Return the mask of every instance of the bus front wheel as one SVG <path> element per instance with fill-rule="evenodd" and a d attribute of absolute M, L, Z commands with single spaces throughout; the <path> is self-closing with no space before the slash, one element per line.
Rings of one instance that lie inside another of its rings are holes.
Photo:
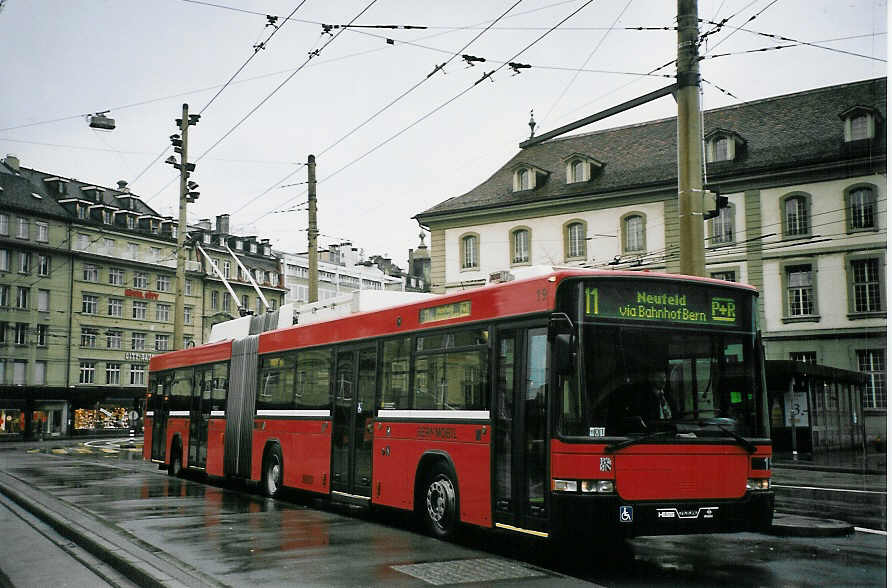
<path fill-rule="evenodd" d="M 278 444 L 267 451 L 267 455 L 264 464 L 262 482 L 262 488 L 263 492 L 266 496 L 273 497 L 279 493 L 282 485 L 283 465 L 281 451 Z"/>
<path fill-rule="evenodd" d="M 458 523 L 458 500 L 454 473 L 448 466 L 441 462 L 434 465 L 430 472 L 424 487 L 422 514 L 427 528 L 432 535 L 440 539 L 452 539 L 455 535 Z"/>

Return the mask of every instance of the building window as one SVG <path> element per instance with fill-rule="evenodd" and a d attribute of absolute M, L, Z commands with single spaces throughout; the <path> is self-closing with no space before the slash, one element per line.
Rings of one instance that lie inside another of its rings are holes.
<path fill-rule="evenodd" d="M 10 259 L 11 255 L 9 249 L 0 249 L 0 271 L 9 271 L 10 265 Z"/>
<path fill-rule="evenodd" d="M 89 235 L 85 234 L 78 234 L 77 245 L 77 249 L 82 250 L 86 250 L 90 244 L 90 240 Z"/>
<path fill-rule="evenodd" d="M 99 278 L 99 274 L 98 267 L 92 264 L 84 264 L 83 269 L 83 280 L 87 282 L 98 282 Z"/>
<path fill-rule="evenodd" d="M 884 306 L 882 299 L 882 281 L 879 258 L 865 258 L 850 260 L 851 306 L 851 312 L 858 313 L 882 312 Z"/>
<path fill-rule="evenodd" d="M 726 207 L 719 209 L 718 215 L 710 221 L 711 225 L 710 238 L 711 244 L 718 245 L 733 243 L 735 240 L 734 217 L 734 207 L 730 204 Z"/>
<path fill-rule="evenodd" d="M 10 327 L 6 321 L 0 321 L 0 345 L 5 345 L 7 342 L 7 329 Z M 4 382 L 0 379 L 0 385 Z"/>
<path fill-rule="evenodd" d="M 584 259 L 586 255 L 586 224 L 581 221 L 571 221 L 564 226 L 565 256 L 566 260 L 580 259 Z"/>
<path fill-rule="evenodd" d="M 0 285 L 0 307 L 9 307 L 9 297 L 10 287 L 7 285 Z"/>
<path fill-rule="evenodd" d="M 222 309 L 225 313 L 230 311 L 231 304 L 231 300 L 230 296 L 226 295 L 228 296 L 223 296 L 222 301 Z"/>
<path fill-rule="evenodd" d="M 50 308 L 50 291 L 47 289 L 38 289 L 38 306 L 37 310 L 41 312 L 49 312 Z"/>
<path fill-rule="evenodd" d="M 108 315 L 115 317 L 123 317 L 123 306 L 124 304 L 122 299 L 113 298 L 109 298 L 108 303 Z"/>
<path fill-rule="evenodd" d="M 36 329 L 37 335 L 37 346 L 42 347 L 47 346 L 48 334 L 48 325 L 44 324 L 38 324 Z"/>
<path fill-rule="evenodd" d="M 792 265 L 785 268 L 787 304 L 786 308 L 788 317 L 810 317 L 816 315 L 816 305 L 813 270 L 811 264 Z"/>
<path fill-rule="evenodd" d="M 26 385 L 26 373 L 27 361 L 21 360 L 14 360 L 13 367 L 14 367 L 13 378 L 13 384 L 17 386 L 22 386 Z"/>
<path fill-rule="evenodd" d="M 246 310 L 248 310 L 250 305 L 249 298 L 249 296 L 243 293 L 242 298 L 242 307 Z"/>
<path fill-rule="evenodd" d="M 26 323 L 16 323 L 15 327 L 14 336 L 14 345 L 28 345 L 28 340 L 27 336 L 29 329 L 29 325 Z"/>
<path fill-rule="evenodd" d="M 136 227 L 136 221 L 135 217 L 129 214 L 125 216 L 126 220 L 126 225 L 128 229 L 135 229 Z"/>
<path fill-rule="evenodd" d="M 849 109 L 840 115 L 844 122 L 844 140 L 847 142 L 868 140 L 874 138 L 876 134 L 877 120 L 877 114 L 871 109 L 857 106 Z"/>
<path fill-rule="evenodd" d="M 24 218 L 18 218 L 17 228 L 17 232 L 16 236 L 20 239 L 29 239 L 29 223 L 28 219 Z"/>
<path fill-rule="evenodd" d="M 29 308 L 29 304 L 30 290 L 28 287 L 16 287 L 16 308 L 20 309 L 25 310 Z"/>
<path fill-rule="evenodd" d="M 34 362 L 34 374 L 33 385 L 46 385 L 46 373 L 47 361 L 39 360 Z"/>
<path fill-rule="evenodd" d="M 91 361 L 80 361 L 80 369 L 79 384 L 91 384 L 95 383 L 95 362 Z"/>
<path fill-rule="evenodd" d="M 720 271 L 711 272 L 710 275 L 711 278 L 716 279 L 732 282 L 736 282 L 736 272 L 733 270 L 722 270 Z"/>
<path fill-rule="evenodd" d="M 530 264 L 530 237 L 531 233 L 529 229 L 525 228 L 521 228 L 511 231 L 511 264 Z"/>
<path fill-rule="evenodd" d="M 479 269 L 479 236 L 476 234 L 465 234 L 460 239 L 461 270 L 466 270 Z"/>
<path fill-rule="evenodd" d="M 231 268 L 231 262 L 227 260 L 222 263 L 222 272 L 225 278 L 228 279 L 230 278 Z"/>
<path fill-rule="evenodd" d="M 98 332 L 96 328 L 83 327 L 81 330 L 81 344 L 80 342 L 82 348 L 95 348 Z"/>
<path fill-rule="evenodd" d="M 139 245 L 135 243 L 127 243 L 127 254 L 129 259 L 133 260 L 137 260 L 139 253 Z"/>
<path fill-rule="evenodd" d="M 109 284 L 114 285 L 124 285 L 125 279 L 125 270 L 118 268 L 110 268 L 109 273 Z"/>
<path fill-rule="evenodd" d="M 122 349 L 122 331 L 116 330 L 110 330 L 106 332 L 107 346 L 108 349 Z"/>
<path fill-rule="evenodd" d="M 864 230 L 878 230 L 877 219 L 876 199 L 874 187 L 860 186 L 849 189 L 846 193 L 846 205 L 848 230 L 852 232 Z"/>
<path fill-rule="evenodd" d="M 211 309 L 215 311 L 219 309 L 219 291 L 215 290 L 211 290 L 211 299 L 210 303 Z"/>
<path fill-rule="evenodd" d="M 868 115 L 864 114 L 859 116 L 856 116 L 850 119 L 851 130 L 850 135 L 850 140 L 854 141 L 857 140 L 861 140 L 871 138 L 870 131 L 869 119 Z"/>
<path fill-rule="evenodd" d="M 264 309 L 262 299 L 258 296 L 255 300 L 255 314 L 259 315 L 263 313 Z"/>
<path fill-rule="evenodd" d="M 582 159 L 578 158 L 574 158 L 567 162 L 567 183 L 570 184 L 574 183 L 585 182 L 590 179 L 590 164 Z"/>
<path fill-rule="evenodd" d="M 145 272 L 134 272 L 133 281 L 133 285 L 135 288 L 146 289 L 148 288 L 148 274 Z"/>
<path fill-rule="evenodd" d="M 104 238 L 103 241 L 103 246 L 107 255 L 114 255 L 116 243 L 114 239 Z"/>
<path fill-rule="evenodd" d="M 146 335 L 143 333 L 131 333 L 131 349 L 135 351 L 140 351 L 145 350 L 145 341 Z"/>
<path fill-rule="evenodd" d="M 146 382 L 146 364 L 132 364 L 130 367 L 130 384 L 132 385 L 145 386 Z"/>
<path fill-rule="evenodd" d="M 26 274 L 30 274 L 32 254 L 29 252 L 20 252 L 19 257 L 20 260 L 19 273 Z"/>
<path fill-rule="evenodd" d="M 37 272 L 39 276 L 48 276 L 50 273 L 50 257 L 47 255 L 38 255 L 38 263 Z"/>
<path fill-rule="evenodd" d="M 887 408 L 886 391 L 885 356 L 885 349 L 856 350 L 859 371 L 868 374 L 869 379 L 864 391 L 864 408 Z"/>
<path fill-rule="evenodd" d="M 623 253 L 642 252 L 646 250 L 645 217 L 642 213 L 631 213 L 622 217 L 621 222 Z"/>
<path fill-rule="evenodd" d="M 167 351 L 169 348 L 170 335 L 164 334 L 155 334 L 155 351 Z"/>
<path fill-rule="evenodd" d="M 192 295 L 192 291 L 193 283 L 191 279 L 186 279 L 185 282 L 185 295 L 190 296 Z"/>
<path fill-rule="evenodd" d="M 814 351 L 800 351 L 796 352 L 790 352 L 789 355 L 790 360 L 810 364 L 817 364 L 817 353 Z"/>
<path fill-rule="evenodd" d="M 783 235 L 787 237 L 793 237 L 806 236 L 810 234 L 810 196 L 803 194 L 797 194 L 788 196 L 782 200 L 782 225 Z"/>
<path fill-rule="evenodd" d="M 37 222 L 36 224 L 38 231 L 37 237 L 37 241 L 42 242 L 48 242 L 48 224 L 43 222 Z"/>
<path fill-rule="evenodd" d="M 96 314 L 98 311 L 98 296 L 85 294 L 82 297 L 82 313 L 87 314 Z"/>
<path fill-rule="evenodd" d="M 171 281 L 170 276 L 164 275 L 159 274 L 156 279 L 156 289 L 161 292 L 166 292 L 170 291 Z"/>
<path fill-rule="evenodd" d="M 239 240 L 236 240 L 235 242 L 235 246 L 236 250 L 243 250 L 243 241 Z"/>
<path fill-rule="evenodd" d="M 168 304 L 157 303 L 156 308 L 156 321 L 163 322 L 169 322 L 170 318 L 170 312 L 171 306 Z"/>
<path fill-rule="evenodd" d="M 106 383 L 110 385 L 120 385 L 120 380 L 121 364 L 109 362 L 110 363 L 106 363 Z"/>
<path fill-rule="evenodd" d="M 251 253 L 256 254 L 257 252 L 257 243 L 255 242 L 251 242 L 250 245 L 250 251 Z"/>
<path fill-rule="evenodd" d="M 734 137 L 726 134 L 719 134 L 711 136 L 713 138 L 707 140 L 706 147 L 706 157 L 708 163 L 727 161 L 733 161 L 736 156 L 736 142 Z"/>
<path fill-rule="evenodd" d="M 4 214 L 0 214 L 0 235 L 8 236 L 9 232 L 9 219 L 8 215 Z"/>
<path fill-rule="evenodd" d="M 193 310 L 191 306 L 184 306 L 184 324 L 192 324 L 192 318 Z"/>
<path fill-rule="evenodd" d="M 141 301 L 134 301 L 132 308 L 132 318 L 139 320 L 146 320 L 147 314 L 148 303 Z"/>

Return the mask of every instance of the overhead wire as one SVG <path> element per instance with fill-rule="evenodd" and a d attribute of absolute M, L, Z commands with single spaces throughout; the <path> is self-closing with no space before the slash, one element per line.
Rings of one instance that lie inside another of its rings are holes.
<path fill-rule="evenodd" d="M 319 183 L 326 181 L 350 167 L 400 136 L 475 88 L 483 81 L 487 79 L 492 80 L 492 76 L 508 64 L 503 64 L 488 72 L 470 86 L 461 91 L 386 139 L 380 142 L 373 147 L 319 181 Z M 511 57 L 509 63 L 513 61 L 556 29 L 562 24 L 577 14 L 595 0 L 587 0 L 564 18 Z M 256 222 L 268 216 L 270 211 L 251 221 Z M 278 206 L 284 206 L 285 202 Z"/>
<path fill-rule="evenodd" d="M 256 105 L 252 108 L 234 125 L 201 154 L 195 159 L 194 164 L 202 159 L 220 144 L 245 122 L 271 98 L 277 93 L 298 73 L 315 57 L 319 55 L 325 48 L 336 40 L 345 29 L 341 29 L 318 48 L 310 52 L 304 62 L 280 83 Z M 371 0 L 362 10 L 353 17 L 352 22 L 359 18 L 375 4 L 378 0 Z M 150 200 L 156 197 L 178 178 L 174 178 L 146 200 Z"/>
<path fill-rule="evenodd" d="M 431 75 L 427 75 L 393 99 L 374 113 L 334 142 L 323 149 L 317 155 L 323 155 L 341 143 L 418 88 L 430 80 Z M 235 210 L 236 213 L 242 210 L 277 187 L 300 170 L 299 167 L 256 196 L 243 203 L 241 207 Z M 485 28 L 458 50 L 453 52 L 447 60 L 437 67 L 441 69 L 461 55 L 467 48 L 490 29 Z M 519 4 L 523 0 L 517 0 L 494 20 L 491 25 L 497 23 Z"/>

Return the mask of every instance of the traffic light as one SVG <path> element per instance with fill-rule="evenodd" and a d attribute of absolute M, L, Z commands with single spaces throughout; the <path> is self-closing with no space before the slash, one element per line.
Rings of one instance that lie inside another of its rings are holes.
<path fill-rule="evenodd" d="M 728 207 L 728 197 L 721 195 L 718 188 L 710 188 L 704 187 L 703 216 L 704 221 L 709 220 L 720 215 L 720 210 Z"/>

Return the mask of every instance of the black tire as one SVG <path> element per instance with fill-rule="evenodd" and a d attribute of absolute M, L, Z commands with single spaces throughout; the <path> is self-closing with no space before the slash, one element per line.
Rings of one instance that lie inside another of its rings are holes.
<path fill-rule="evenodd" d="M 261 489 L 264 495 L 271 497 L 278 495 L 282 488 L 283 472 L 283 461 L 280 447 L 276 445 L 267 451 L 263 464 L 263 469 L 261 481 Z"/>
<path fill-rule="evenodd" d="M 176 477 L 181 477 L 183 472 L 182 453 L 182 449 L 179 440 L 176 440 L 172 443 L 170 461 L 168 467 L 168 475 Z"/>
<path fill-rule="evenodd" d="M 457 485 L 453 469 L 443 462 L 438 462 L 432 467 L 422 488 L 421 501 L 421 515 L 425 526 L 432 536 L 445 540 L 454 538 L 458 528 L 459 514 Z"/>

